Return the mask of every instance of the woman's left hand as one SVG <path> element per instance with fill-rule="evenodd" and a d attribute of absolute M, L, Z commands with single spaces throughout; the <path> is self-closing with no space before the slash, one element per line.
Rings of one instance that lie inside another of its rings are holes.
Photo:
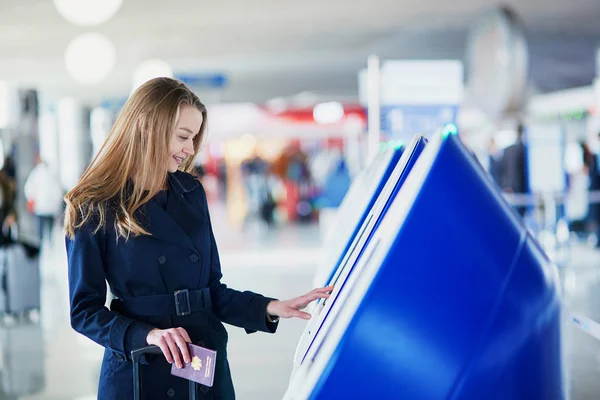
<path fill-rule="evenodd" d="M 306 307 L 311 302 L 320 298 L 329 298 L 330 294 L 334 287 L 332 286 L 322 288 L 318 288 L 302 296 L 293 299 L 282 301 L 271 301 L 267 307 L 267 312 L 270 316 L 285 318 L 299 318 L 307 320 L 311 319 L 311 314 L 301 311 L 300 310 Z"/>

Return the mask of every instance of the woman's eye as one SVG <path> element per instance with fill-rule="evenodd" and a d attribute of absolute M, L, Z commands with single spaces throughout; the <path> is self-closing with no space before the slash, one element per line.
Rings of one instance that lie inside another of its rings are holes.
<path fill-rule="evenodd" d="M 181 137 L 179 137 L 181 141 L 186 141 L 187 139 L 187 137 L 179 136 Z"/>

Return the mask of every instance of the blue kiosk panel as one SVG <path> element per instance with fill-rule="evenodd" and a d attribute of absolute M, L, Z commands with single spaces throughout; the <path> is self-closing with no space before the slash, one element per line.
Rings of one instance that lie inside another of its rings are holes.
<path fill-rule="evenodd" d="M 343 288 L 318 334 L 321 338 L 319 345 L 310 347 L 304 362 L 294 377 L 286 394 L 285 399 L 376 398 L 405 398 L 413 400 L 564 399 L 561 360 L 560 331 L 560 305 L 556 270 L 456 135 L 438 135 L 426 148 L 389 209 Z"/>
<path fill-rule="evenodd" d="M 324 244 L 325 256 L 315 275 L 314 286 L 325 286 L 332 276 L 344 255 L 348 250 L 352 241 L 369 213 L 399 160 L 404 150 L 403 146 L 379 152 L 371 164 L 359 173 L 351 185 L 338 210 L 338 214 L 334 224 L 335 227 L 326 239 Z"/>
<path fill-rule="evenodd" d="M 398 161 L 382 190 L 380 192 L 375 203 L 364 219 L 361 224 L 356 227 L 356 232 L 340 262 L 336 266 L 332 275 L 325 285 L 337 285 L 340 281 L 340 277 L 349 272 L 354 266 L 358 258 L 361 256 L 366 245 L 402 186 L 420 155 L 424 149 L 427 141 L 423 136 L 415 136 Z"/>
<path fill-rule="evenodd" d="M 311 312 L 313 317 L 306 327 L 304 332 L 299 341 L 294 358 L 293 376 L 303 361 L 309 348 L 314 345 L 318 333 L 322 326 L 345 283 L 376 229 L 413 167 L 426 145 L 426 139 L 421 136 L 415 136 L 404 152 L 392 172 L 373 206 L 360 226 L 355 227 L 356 233 L 341 261 L 335 265 L 333 276 L 324 285 L 332 285 L 336 287 L 330 299 L 324 302 L 317 302 Z"/>

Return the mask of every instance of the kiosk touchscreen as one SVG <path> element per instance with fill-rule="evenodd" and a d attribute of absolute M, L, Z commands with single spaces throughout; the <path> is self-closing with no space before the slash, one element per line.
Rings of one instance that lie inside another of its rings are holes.
<path fill-rule="evenodd" d="M 292 379 L 284 398 L 289 400 L 345 398 L 403 398 L 415 400 L 563 399 L 563 373 L 561 369 L 560 312 L 557 271 L 471 154 L 465 149 L 453 130 L 446 130 L 427 145 L 371 239 L 349 278 L 334 290 L 340 292 L 331 302 L 331 308 L 298 370 Z"/>
<path fill-rule="evenodd" d="M 307 325 L 298 343 L 294 359 L 293 375 L 303 361 L 309 347 L 313 345 L 317 333 L 326 318 L 331 307 L 340 291 L 337 287 L 342 288 L 344 283 L 348 278 L 372 235 L 393 200 L 405 181 L 416 161 L 426 145 L 426 138 L 417 135 L 412 141 L 399 160 L 373 206 L 360 226 L 356 227 L 357 234 L 353 238 L 349 247 L 339 263 L 335 266 L 333 276 L 324 284 L 336 286 L 329 300 L 321 302 L 315 302 L 316 306 L 312 310 L 312 318 Z"/>
<path fill-rule="evenodd" d="M 379 152 L 371 164 L 360 172 L 353 181 L 339 208 L 333 225 L 334 227 L 328 235 L 323 246 L 325 256 L 316 273 L 313 282 L 315 287 L 324 286 L 330 279 L 350 245 L 358 230 L 368 214 L 399 160 L 404 150 L 403 145 L 396 148 L 392 148 Z"/>

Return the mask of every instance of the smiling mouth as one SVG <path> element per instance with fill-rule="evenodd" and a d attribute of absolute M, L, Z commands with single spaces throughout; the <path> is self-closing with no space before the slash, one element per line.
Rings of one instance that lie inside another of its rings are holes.
<path fill-rule="evenodd" d="M 185 158 L 174 156 L 173 155 L 173 159 L 178 163 L 176 164 L 181 165 L 183 163 L 184 159 Z"/>

